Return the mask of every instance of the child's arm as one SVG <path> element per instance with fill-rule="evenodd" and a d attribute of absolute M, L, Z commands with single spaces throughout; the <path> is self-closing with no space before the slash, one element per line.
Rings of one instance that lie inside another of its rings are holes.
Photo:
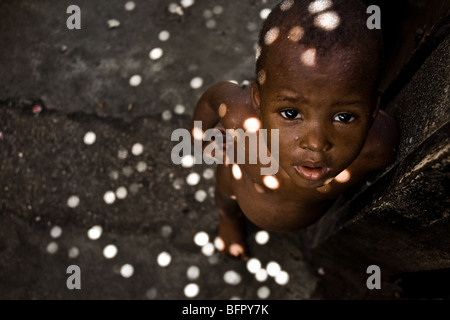
<path fill-rule="evenodd" d="M 215 84 L 206 90 L 199 100 L 195 108 L 190 129 L 192 134 L 192 132 L 194 125 L 194 121 L 202 121 L 202 130 L 205 131 L 216 126 L 220 121 L 225 128 L 236 128 L 242 125 L 239 118 L 245 108 L 241 105 L 246 92 L 240 86 L 230 82 L 225 81 Z"/>

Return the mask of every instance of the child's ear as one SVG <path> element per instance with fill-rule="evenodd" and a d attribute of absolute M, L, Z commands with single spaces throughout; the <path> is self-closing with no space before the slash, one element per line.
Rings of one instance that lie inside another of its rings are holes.
<path fill-rule="evenodd" d="M 254 109 L 258 116 L 260 116 L 260 94 L 259 85 L 255 82 L 253 82 L 251 86 L 251 94 L 252 104 Z"/>

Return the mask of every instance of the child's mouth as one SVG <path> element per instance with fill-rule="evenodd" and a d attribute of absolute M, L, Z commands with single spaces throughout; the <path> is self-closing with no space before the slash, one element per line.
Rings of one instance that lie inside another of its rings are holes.
<path fill-rule="evenodd" d="M 330 168 L 326 167 L 318 167 L 298 166 L 294 166 L 294 167 L 299 174 L 301 176 L 305 179 L 313 181 L 319 181 L 323 179 L 327 176 L 330 171 Z"/>

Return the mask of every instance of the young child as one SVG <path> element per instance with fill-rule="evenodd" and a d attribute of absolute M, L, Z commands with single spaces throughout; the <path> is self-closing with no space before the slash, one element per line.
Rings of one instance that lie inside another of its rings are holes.
<path fill-rule="evenodd" d="M 272 146 L 270 129 L 278 129 L 279 169 L 275 175 L 263 176 L 260 169 L 264 164 L 219 164 L 216 173 L 215 202 L 219 210 L 219 237 L 224 254 L 244 259 L 248 257 L 245 234 L 244 215 L 257 226 L 270 231 L 294 231 L 311 225 L 325 214 L 339 194 L 365 177 L 368 172 L 385 167 L 393 158 L 397 142 L 397 132 L 394 120 L 379 108 L 380 94 L 378 90 L 382 55 L 382 41 L 379 30 L 369 30 L 366 26 L 367 15 L 365 6 L 357 0 L 284 0 L 273 9 L 263 25 L 260 33 L 256 67 L 257 80 L 245 89 L 230 82 L 222 82 L 212 86 L 201 97 L 194 112 L 193 121 L 201 121 L 203 130 L 220 125 L 225 129 L 246 128 L 245 121 L 249 119 L 257 119 L 258 129 L 268 129 L 267 147 Z"/>

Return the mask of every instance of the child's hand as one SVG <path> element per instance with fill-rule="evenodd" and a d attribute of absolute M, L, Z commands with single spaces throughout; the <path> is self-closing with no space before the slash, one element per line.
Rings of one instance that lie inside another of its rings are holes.
<path fill-rule="evenodd" d="M 218 130 L 222 133 L 222 139 L 221 143 L 214 140 L 205 142 L 203 146 L 204 151 L 207 146 L 211 146 L 208 149 L 213 151 L 204 153 L 204 156 L 210 159 L 212 159 L 219 164 L 223 164 L 227 167 L 230 163 L 230 159 L 226 152 L 228 147 L 229 149 L 232 145 L 233 141 L 227 142 L 226 135 L 226 130 L 223 128 L 218 128 L 214 128 Z"/>

